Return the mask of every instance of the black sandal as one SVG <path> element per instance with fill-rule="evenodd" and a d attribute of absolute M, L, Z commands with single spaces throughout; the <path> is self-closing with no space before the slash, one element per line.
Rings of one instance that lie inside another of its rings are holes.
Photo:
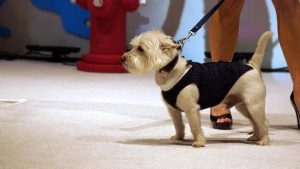
<path fill-rule="evenodd" d="M 292 105 L 293 105 L 296 115 L 297 119 L 298 129 L 300 129 L 300 114 L 295 103 L 294 98 L 294 92 L 292 92 L 290 96 L 290 100 Z"/>
<path fill-rule="evenodd" d="M 227 130 L 231 130 L 232 128 L 232 119 L 231 113 L 222 115 L 220 116 L 213 116 L 211 112 L 210 114 L 210 118 L 212 125 L 212 126 L 214 129 Z M 223 119 L 221 118 L 225 119 L 223 118 L 229 118 L 231 121 L 231 122 L 229 122 L 217 123 L 218 118 L 219 119 Z"/>

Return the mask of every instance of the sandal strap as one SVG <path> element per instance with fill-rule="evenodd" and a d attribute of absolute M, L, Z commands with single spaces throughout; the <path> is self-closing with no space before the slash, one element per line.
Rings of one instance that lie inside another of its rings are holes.
<path fill-rule="evenodd" d="M 218 116 L 212 116 L 214 115 L 210 114 L 210 119 L 211 121 L 215 121 L 215 123 L 218 119 L 222 119 L 227 118 L 231 119 L 232 122 L 232 117 L 231 113 L 227 114 L 226 114 Z"/>

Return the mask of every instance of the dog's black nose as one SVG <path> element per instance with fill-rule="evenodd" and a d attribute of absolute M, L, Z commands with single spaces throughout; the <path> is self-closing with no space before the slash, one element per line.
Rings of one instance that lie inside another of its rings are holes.
<path fill-rule="evenodd" d="M 126 60 L 126 58 L 124 57 L 121 58 L 121 63 L 124 63 Z"/>

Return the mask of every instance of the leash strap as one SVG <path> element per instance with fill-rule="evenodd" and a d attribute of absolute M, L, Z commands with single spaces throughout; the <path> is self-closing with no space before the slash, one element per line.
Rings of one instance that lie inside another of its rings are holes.
<path fill-rule="evenodd" d="M 188 33 L 188 36 L 184 38 L 177 41 L 176 43 L 180 44 L 182 49 L 184 45 L 188 40 L 189 40 L 191 36 L 194 36 L 197 32 L 208 20 L 215 12 L 221 5 L 225 0 L 222 0 L 214 6 L 206 15 L 202 18 L 201 19 Z"/>

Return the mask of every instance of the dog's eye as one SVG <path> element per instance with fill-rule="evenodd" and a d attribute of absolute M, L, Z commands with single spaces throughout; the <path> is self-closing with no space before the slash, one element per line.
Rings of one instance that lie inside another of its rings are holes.
<path fill-rule="evenodd" d="M 140 45 L 138 48 L 139 53 L 140 52 L 144 52 L 144 50 Z"/>

